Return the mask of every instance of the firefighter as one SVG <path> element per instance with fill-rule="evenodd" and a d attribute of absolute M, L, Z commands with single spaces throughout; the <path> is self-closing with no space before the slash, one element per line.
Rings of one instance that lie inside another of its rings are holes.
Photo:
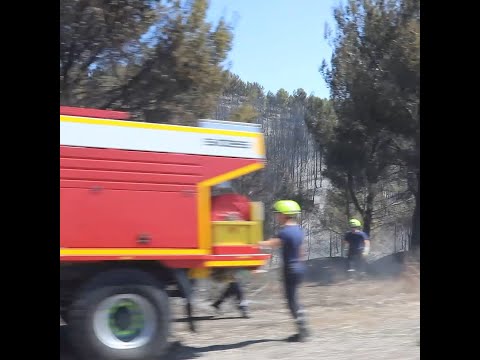
<path fill-rule="evenodd" d="M 223 269 L 219 270 L 213 273 L 213 279 L 219 282 L 228 284 L 227 286 L 218 299 L 211 305 L 217 312 L 220 311 L 220 306 L 229 298 L 235 298 L 237 306 L 237 308 L 240 312 L 243 318 L 249 318 L 248 310 L 248 306 L 241 283 L 240 279 L 238 277 L 238 273 L 234 271 L 230 271 Z"/>
<path fill-rule="evenodd" d="M 288 338 L 289 341 L 304 341 L 308 335 L 305 318 L 305 312 L 298 300 L 298 289 L 305 275 L 306 267 L 303 261 L 303 249 L 302 247 L 304 236 L 303 230 L 296 220 L 301 211 L 299 204 L 291 200 L 279 200 L 274 205 L 274 210 L 277 220 L 280 225 L 280 229 L 274 237 L 268 240 L 260 242 L 260 247 L 275 248 L 279 247 L 282 249 L 283 263 L 283 278 L 285 294 L 289 309 L 298 329 L 298 333 Z"/>
<path fill-rule="evenodd" d="M 243 318 L 249 318 L 247 301 L 246 301 L 244 292 L 242 288 L 242 284 L 239 279 L 238 272 L 234 270 L 217 269 L 213 274 L 213 279 L 218 282 L 223 283 L 227 285 L 219 298 L 211 305 L 217 312 L 220 311 L 220 306 L 229 298 L 235 298 L 237 303 L 237 307 Z M 230 194 L 236 194 L 233 185 L 229 180 L 213 187 L 212 192 L 212 197 Z M 227 214 L 226 220 L 230 221 L 241 220 L 247 220 L 241 218 L 241 212 L 232 212 Z"/>
<path fill-rule="evenodd" d="M 349 220 L 350 231 L 347 232 L 344 237 L 344 240 L 348 247 L 347 257 L 348 267 L 347 271 L 350 273 L 353 273 L 357 271 L 362 275 L 366 274 L 366 262 L 365 258 L 369 253 L 370 247 L 370 243 L 369 236 L 364 232 L 360 230 L 361 226 L 362 226 L 360 221 L 353 218 Z"/>

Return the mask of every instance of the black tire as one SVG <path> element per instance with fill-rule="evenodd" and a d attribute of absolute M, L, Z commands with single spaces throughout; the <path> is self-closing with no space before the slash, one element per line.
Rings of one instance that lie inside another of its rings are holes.
<path fill-rule="evenodd" d="M 138 360 L 157 359 L 166 349 L 169 332 L 170 320 L 169 302 L 163 284 L 147 273 L 141 271 L 128 269 L 120 269 L 106 272 L 98 276 L 87 284 L 70 307 L 69 316 L 69 329 L 70 341 L 78 355 L 85 359 L 108 360 Z M 121 349 L 107 346 L 97 335 L 94 329 L 94 313 L 102 301 L 118 294 L 130 294 L 148 302 L 157 318 L 156 327 L 146 344 L 133 348 Z"/>

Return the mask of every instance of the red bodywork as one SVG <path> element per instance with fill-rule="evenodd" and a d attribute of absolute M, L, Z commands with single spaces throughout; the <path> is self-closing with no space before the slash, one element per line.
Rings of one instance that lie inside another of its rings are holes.
<path fill-rule="evenodd" d="M 77 257 L 66 255 L 61 256 L 61 261 L 80 261 L 130 259 L 152 259 L 161 260 L 171 267 L 196 267 L 207 261 L 216 261 L 219 257 L 211 254 L 221 254 L 221 260 L 260 260 L 268 258 L 252 246 L 218 249 L 202 249 L 199 242 L 198 220 L 199 216 L 197 186 L 200 182 L 258 162 L 259 160 L 169 153 L 163 153 L 80 147 L 60 146 L 60 247 L 66 249 L 114 249 L 119 255 L 114 257 L 93 251 L 90 256 Z M 60 114 L 75 116 L 102 117 L 121 119 L 129 118 L 127 113 L 63 107 Z M 143 253 L 121 254 L 121 249 L 176 249 L 185 251 L 157 254 Z M 205 254 L 200 254 L 198 250 L 204 250 Z M 188 249 L 197 250 L 189 253 Z"/>
<path fill-rule="evenodd" d="M 143 233 L 151 235 L 152 240 L 149 246 L 155 248 L 197 248 L 197 208 L 196 185 L 201 181 L 252 163 L 255 160 L 177 154 L 157 153 L 108 149 L 75 148 L 62 146 L 60 150 L 61 246 L 66 247 L 108 248 L 137 247 L 137 237 Z"/>
<path fill-rule="evenodd" d="M 130 118 L 129 113 L 125 112 L 107 110 L 103 110 L 84 108 L 71 107 L 65 106 L 60 106 L 60 114 L 63 115 L 77 116 L 81 117 L 100 118 L 110 119 L 117 120 L 126 120 Z"/>

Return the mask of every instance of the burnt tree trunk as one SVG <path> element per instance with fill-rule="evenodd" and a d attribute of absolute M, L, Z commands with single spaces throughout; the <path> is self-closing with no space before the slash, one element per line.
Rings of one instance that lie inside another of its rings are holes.
<path fill-rule="evenodd" d="M 375 193 L 374 194 L 373 185 L 372 187 L 369 183 L 368 190 L 368 191 L 366 199 L 366 208 L 364 213 L 363 218 L 364 223 L 363 230 L 366 234 L 370 236 L 373 214 L 373 209 Z"/>
<path fill-rule="evenodd" d="M 348 192 L 356 210 L 361 214 L 364 225 L 362 230 L 369 235 L 371 230 L 373 215 L 374 201 L 376 193 L 374 184 L 376 183 L 377 179 L 372 180 L 370 177 L 367 180 L 367 194 L 364 205 L 365 209 L 362 208 L 355 193 L 353 177 L 350 173 L 347 177 L 347 182 Z"/>
<path fill-rule="evenodd" d="M 420 192 L 418 187 L 418 190 L 415 196 L 415 206 L 414 211 L 412 217 L 412 222 L 411 243 L 411 248 L 413 249 L 417 249 L 420 245 Z"/>
<path fill-rule="evenodd" d="M 413 194 L 415 198 L 415 206 L 411 222 L 412 226 L 411 235 L 410 245 L 412 250 L 419 248 L 420 244 L 420 174 L 418 170 L 415 175 L 415 180 L 411 182 L 410 189 Z"/>

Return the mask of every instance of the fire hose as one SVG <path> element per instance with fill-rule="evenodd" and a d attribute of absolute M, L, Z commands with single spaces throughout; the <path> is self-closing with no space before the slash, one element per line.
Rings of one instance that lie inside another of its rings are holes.
<path fill-rule="evenodd" d="M 253 275 L 254 276 L 256 276 L 260 274 L 266 274 L 265 279 L 263 283 L 259 288 L 249 292 L 248 297 L 249 299 L 253 298 L 264 291 L 266 289 L 273 284 L 275 271 L 270 267 L 269 269 L 265 269 L 265 267 L 260 269 L 254 270 L 249 273 Z M 269 249 L 269 255 L 270 255 L 272 259 L 274 254 L 274 249 Z"/>

